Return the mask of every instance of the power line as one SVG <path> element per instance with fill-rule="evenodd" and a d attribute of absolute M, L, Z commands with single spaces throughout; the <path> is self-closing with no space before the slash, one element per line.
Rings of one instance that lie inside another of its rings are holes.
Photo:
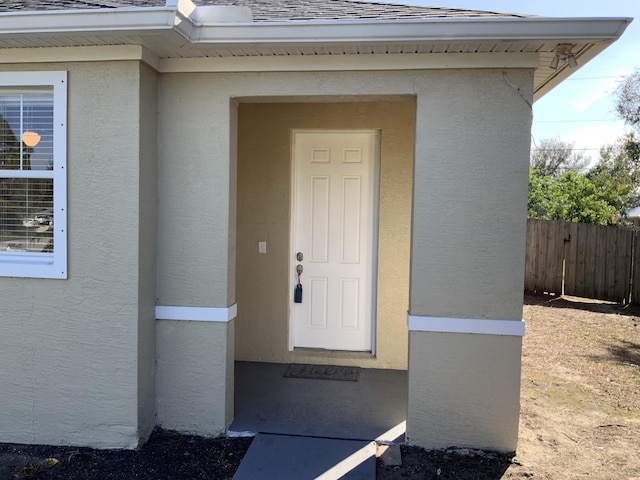
<path fill-rule="evenodd" d="M 595 148 L 587 148 L 575 147 L 571 150 L 584 151 L 595 151 L 600 152 L 606 145 L 601 146 L 603 147 Z"/>
<path fill-rule="evenodd" d="M 535 120 L 534 118 L 534 123 L 587 123 L 591 122 L 612 123 L 621 122 L 621 120 L 609 119 L 596 119 L 574 120 Z"/>
<path fill-rule="evenodd" d="M 577 146 L 572 147 L 571 149 L 572 151 L 587 152 L 599 152 L 605 147 L 610 145 L 612 145 L 608 143 L 596 148 L 584 148 Z M 534 149 L 538 149 L 539 148 L 535 142 L 534 145 Z M 573 142 L 568 142 L 571 143 Z"/>
<path fill-rule="evenodd" d="M 575 81 L 590 80 L 611 79 L 618 79 L 622 80 L 622 79 L 626 78 L 627 75 L 619 75 L 615 76 L 606 76 L 588 77 L 584 77 L 568 78 L 564 81 Z"/>

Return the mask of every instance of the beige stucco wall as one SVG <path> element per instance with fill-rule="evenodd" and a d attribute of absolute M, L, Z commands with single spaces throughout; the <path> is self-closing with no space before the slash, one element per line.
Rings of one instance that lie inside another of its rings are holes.
<path fill-rule="evenodd" d="M 159 199 L 158 256 L 162 259 L 158 267 L 158 301 L 160 305 L 226 307 L 236 302 L 234 289 L 239 282 L 234 277 L 235 266 L 234 249 L 241 244 L 235 240 L 236 195 L 229 195 L 234 190 L 236 165 L 234 151 L 236 101 L 251 102 L 251 98 L 259 98 L 261 102 L 299 101 L 328 102 L 338 100 L 379 101 L 387 97 L 396 99 L 398 94 L 413 96 L 415 77 L 421 78 L 425 73 L 403 72 L 378 72 L 374 75 L 364 72 L 310 72 L 246 73 L 181 73 L 163 74 L 159 80 L 158 130 L 159 144 Z"/>
<path fill-rule="evenodd" d="M 441 72 L 415 86 L 423 92 L 418 96 L 415 177 L 414 205 L 410 311 L 412 315 L 515 320 L 522 318 L 522 311 L 528 180 L 528 162 L 532 116 L 532 73 L 525 71 L 511 71 L 507 74 L 500 71 L 467 71 L 463 76 L 452 72 Z"/>
<path fill-rule="evenodd" d="M 158 118 L 159 212 L 158 241 L 158 305 L 225 307 L 235 303 L 233 283 L 228 280 L 233 274 L 229 259 L 235 243 L 234 220 L 235 197 L 230 196 L 235 167 L 231 154 L 231 110 L 229 94 L 220 91 L 215 82 L 216 75 L 193 74 L 189 75 L 163 75 L 159 82 Z"/>
<path fill-rule="evenodd" d="M 152 171 L 153 149 L 146 148 L 142 155 L 139 134 L 141 116 L 149 120 L 152 110 L 140 111 L 141 71 L 139 62 L 115 62 L 4 66 L 4 70 L 68 70 L 68 280 L 0 278 L 1 303 L 0 357 L 0 442 L 88 445 L 96 447 L 135 447 L 153 422 L 153 408 L 150 397 L 152 383 L 139 384 L 139 378 L 153 378 L 153 348 L 143 336 L 153 334 L 153 323 L 153 245 L 143 253 L 139 247 L 141 238 L 149 239 L 153 234 L 140 228 L 154 230 L 154 187 L 148 183 L 141 194 L 141 173 Z M 145 70 L 145 86 L 152 86 L 154 77 Z M 139 220 L 143 211 L 150 217 L 141 224 Z"/>
<path fill-rule="evenodd" d="M 532 71 L 526 70 L 448 70 L 377 72 L 308 72 L 220 74 L 195 73 L 162 75 L 159 87 L 160 189 L 158 294 L 162 305 L 225 307 L 233 303 L 233 212 L 238 201 L 237 276 L 235 280 L 238 302 L 236 345 L 238 359 L 287 361 L 286 345 L 286 293 L 281 301 L 264 292 L 282 288 L 279 278 L 287 278 L 288 262 L 274 261 L 288 254 L 288 178 L 281 162 L 290 158 L 280 124 L 302 128 L 321 128 L 325 118 L 321 110 L 334 101 L 362 101 L 381 102 L 401 95 L 416 99 L 414 181 L 409 312 L 414 316 L 517 320 L 521 319 L 528 158 L 531 112 Z M 486 433 L 487 443 L 475 445 L 510 450 L 515 444 L 520 366 L 518 337 L 503 340 L 477 335 L 462 343 L 455 335 L 412 331 L 409 356 L 411 402 L 407 420 L 410 441 L 424 446 L 480 442 L 475 424 L 456 422 L 452 428 L 421 435 L 440 405 L 450 406 L 445 414 L 459 419 L 466 409 L 489 411 L 478 422 L 495 429 Z M 458 382 L 470 371 L 477 371 L 471 363 L 486 348 L 493 348 L 496 356 L 484 363 L 484 381 Z M 237 196 L 231 194 L 236 162 L 234 152 L 236 101 L 239 105 L 239 187 Z M 374 360 L 329 355 L 324 357 L 294 357 L 301 361 L 320 361 L 376 365 Z M 255 104 L 318 103 L 321 121 L 312 120 L 311 107 Z M 448 370 L 434 371 L 429 365 L 438 365 L 437 353 L 445 349 L 450 362 Z M 453 400 L 450 395 L 475 396 L 482 400 L 471 406 Z M 257 241 L 267 241 L 267 255 L 258 256 Z M 381 237 L 395 233 L 383 230 L 389 219 L 380 214 Z M 404 215 L 406 206 L 403 200 L 389 215 Z M 498 409 L 492 405 L 493 391 L 503 392 Z M 362 120 L 361 128 L 384 128 Z M 336 128 L 342 120 L 338 115 L 327 127 Z M 451 385 L 451 389 L 430 389 L 433 385 Z M 392 359 L 386 367 L 403 368 Z M 259 340 L 268 345 L 258 355 Z M 283 211 L 270 211 L 273 205 L 283 205 Z M 428 351 L 437 336 L 439 348 Z M 393 273 L 402 279 L 405 266 Z M 267 318 L 268 326 L 262 327 L 259 320 Z M 402 127 L 408 131 L 414 126 L 409 122 Z M 256 131 L 246 134 L 254 121 Z M 505 375 L 491 375 L 492 368 Z M 362 117 L 350 119 L 359 124 Z"/>
<path fill-rule="evenodd" d="M 526 196 L 526 178 L 522 178 L 522 157 L 528 149 L 531 109 L 521 95 L 530 95 L 532 71 L 510 70 L 506 81 L 501 70 L 467 70 L 385 71 L 357 72 L 188 73 L 162 74 L 159 83 L 159 196 L 158 287 L 159 304 L 172 305 L 226 307 L 235 302 L 232 262 L 234 245 L 240 248 L 242 241 L 234 242 L 235 196 L 231 195 L 235 178 L 234 127 L 235 103 L 286 102 L 378 101 L 399 95 L 416 96 L 421 113 L 416 126 L 417 162 L 426 165 L 415 173 L 416 184 L 426 185 L 414 199 L 421 214 L 414 224 L 418 242 L 411 278 L 438 279 L 427 291 L 414 295 L 415 308 L 434 314 L 484 316 L 500 318 L 516 318 L 522 294 L 510 295 L 520 282 L 521 261 L 515 262 L 521 243 L 524 222 L 520 218 Z M 461 284 L 471 295 L 461 302 L 450 284 Z M 481 224 L 492 226 L 481 229 L 482 239 L 470 233 L 469 228 Z M 499 309 L 489 294 L 507 294 Z M 480 286 L 468 272 L 469 266 L 483 276 Z M 453 247 L 440 257 L 440 245 L 449 243 Z M 507 252 L 506 257 L 493 255 L 498 248 Z M 476 254 L 477 243 L 490 248 Z M 521 93 L 509 85 L 525 84 Z M 453 262 L 449 252 L 455 248 L 458 255 Z"/>
<path fill-rule="evenodd" d="M 146 439 L 155 426 L 156 404 L 155 378 L 156 352 L 156 324 L 155 317 L 157 264 L 156 260 L 157 240 L 157 141 L 157 73 L 142 63 L 140 85 L 140 134 L 138 139 L 140 151 L 139 193 L 140 197 L 139 234 L 138 252 L 139 258 L 139 271 L 138 286 L 139 292 L 138 319 L 138 404 L 139 434 L 142 439 Z"/>
<path fill-rule="evenodd" d="M 157 326 L 157 423 L 167 429 L 209 436 L 223 435 L 233 418 L 233 390 L 234 386 L 233 363 L 233 349 L 234 323 L 160 320 Z"/>
<path fill-rule="evenodd" d="M 272 299 L 253 298 L 239 303 L 237 323 L 153 321 L 154 298 L 161 305 L 229 307 L 242 295 L 258 293 L 251 274 L 273 271 L 268 253 L 241 272 L 257 253 L 257 240 L 267 240 L 269 253 L 275 246 L 271 238 L 253 238 L 267 231 L 288 237 L 288 222 L 269 212 L 270 226 L 237 222 L 240 235 L 236 241 L 236 198 L 241 221 L 243 202 L 258 202 L 247 186 L 234 193 L 236 160 L 234 152 L 236 112 L 240 125 L 251 118 L 236 110 L 236 101 L 258 110 L 257 101 L 317 102 L 318 123 L 308 115 L 309 107 L 278 106 L 298 128 L 318 128 L 330 116 L 321 109 L 351 115 L 330 102 L 368 100 L 374 104 L 350 107 L 356 117 L 335 118 L 327 127 L 334 128 L 342 121 L 351 128 L 382 128 L 383 136 L 382 203 L 395 206 L 380 216 L 380 248 L 408 235 L 406 224 L 394 230 L 394 216 L 408 221 L 407 192 L 396 186 L 410 179 L 411 162 L 395 163 L 385 151 L 385 130 L 410 133 L 413 123 L 384 126 L 385 117 L 415 119 L 416 139 L 409 311 L 414 315 L 517 320 L 521 317 L 528 147 L 531 118 L 531 72 L 523 71 L 477 70 L 381 72 L 194 74 L 164 74 L 158 77 L 135 62 L 101 62 L 38 67 L 69 70 L 68 174 L 69 178 L 69 280 L 1 279 L 3 327 L 0 331 L 0 441 L 132 448 L 152 425 L 153 356 L 157 356 L 156 386 L 159 423 L 169 427 L 215 435 L 225 429 L 233 415 L 233 359 L 248 356 L 245 343 L 256 345 L 257 317 L 242 308 L 273 305 Z M 463 340 L 455 334 L 411 332 L 410 356 L 408 435 L 413 444 L 474 444 L 479 427 L 494 428 L 485 435 L 494 448 L 510 449 L 515 442 L 520 339 L 473 335 Z M 400 333 L 379 340 L 379 361 L 340 358 L 340 362 L 404 369 L 394 355 L 406 346 L 406 328 L 394 304 L 390 321 Z M 478 425 L 460 422 L 423 434 L 443 404 L 451 419 L 465 412 L 487 410 Z M 406 264 L 394 265 L 385 254 L 380 259 L 381 278 L 407 280 Z M 154 165 L 154 147 L 144 143 L 154 136 L 152 100 L 157 87 L 158 164 Z M 239 167 L 265 167 L 269 184 L 279 185 L 283 174 L 250 160 Z M 474 362 L 484 365 L 482 381 L 457 381 L 476 369 Z M 155 184 L 153 177 L 157 167 L 157 246 L 153 245 Z M 267 191 L 274 203 L 288 200 L 287 190 Z M 393 106 L 381 103 L 399 95 L 418 99 Z M 452 395 L 480 398 L 473 406 L 453 400 Z M 287 341 L 274 327 L 263 332 L 273 336 L 273 343 Z M 289 160 L 286 141 L 272 144 Z M 411 140 L 398 137 L 397 147 L 406 151 Z M 366 117 L 377 107 L 378 125 Z M 434 369 L 443 359 L 449 359 L 448 368 Z M 502 392 L 497 408 L 492 391 Z M 296 357 L 301 361 L 318 361 L 318 357 Z M 263 135 L 272 127 L 262 126 L 256 133 Z M 238 354 L 234 354 L 234 337 L 238 338 Z M 151 278 L 157 277 L 157 292 L 152 286 Z M 156 342 L 148 341 L 155 327 Z M 157 272 L 150 259 L 158 257 Z M 182 396 L 180 387 L 195 398 Z M 275 309 L 268 318 L 280 318 Z"/>
<path fill-rule="evenodd" d="M 215 75 L 161 75 L 158 85 L 158 278 L 158 305 L 169 306 L 224 308 L 235 304 L 235 270 L 236 174 L 234 133 L 236 110 L 227 92 L 221 92 L 215 86 Z M 224 432 L 233 419 L 234 345 L 235 323 L 203 322 L 160 320 L 157 324 L 157 340 L 156 403 L 158 424 L 169 429 L 210 436 L 218 435 Z"/>
<path fill-rule="evenodd" d="M 236 333 L 236 359 L 249 361 L 325 363 L 329 361 L 372 368 L 407 369 L 407 339 L 406 316 L 408 300 L 409 258 L 413 155 L 415 124 L 415 103 L 410 100 L 392 102 L 320 103 L 241 103 L 239 109 L 238 158 L 237 297 L 239 308 Z M 291 129 L 377 129 L 381 135 L 378 253 L 376 355 L 333 353 L 329 355 L 306 350 L 293 352 L 289 350 L 290 193 L 291 171 Z M 267 254 L 258 253 L 258 241 L 267 242 Z"/>
<path fill-rule="evenodd" d="M 423 92 L 418 98 L 413 229 L 412 233 L 410 314 L 416 316 L 458 318 L 520 321 L 522 317 L 529 145 L 532 116 L 532 74 L 526 71 L 472 71 L 461 77 L 452 72 L 442 72 L 417 87 Z M 429 447 L 456 445 L 512 451 L 516 448 L 519 404 L 521 337 L 411 331 L 409 354 L 409 401 L 407 438 L 410 442 Z"/>
<path fill-rule="evenodd" d="M 491 449 L 508 452 L 516 450 L 518 432 L 521 337 L 452 333 L 432 333 L 411 331 L 410 336 L 410 350 L 411 354 L 409 371 L 408 414 L 406 441 L 411 444 L 425 446 L 429 448 L 444 448 L 452 446 Z"/>

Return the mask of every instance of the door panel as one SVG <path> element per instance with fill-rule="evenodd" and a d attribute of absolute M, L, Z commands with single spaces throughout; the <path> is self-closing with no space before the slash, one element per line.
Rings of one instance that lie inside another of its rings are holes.
<path fill-rule="evenodd" d="M 294 303 L 292 287 L 291 311 L 293 346 L 300 347 L 358 351 L 371 351 L 374 320 L 374 291 L 376 212 L 376 194 L 375 175 L 379 141 L 377 132 L 318 132 L 294 132 L 292 235 L 292 272 L 293 286 L 297 285 L 296 265 L 303 265 L 301 280 L 304 289 L 302 303 Z M 300 251 L 304 258 L 298 262 L 295 257 Z"/>
<path fill-rule="evenodd" d="M 323 263 L 328 261 L 329 228 L 329 187 L 330 181 L 329 177 L 311 177 L 311 206 L 310 210 L 311 220 L 311 261 Z"/>

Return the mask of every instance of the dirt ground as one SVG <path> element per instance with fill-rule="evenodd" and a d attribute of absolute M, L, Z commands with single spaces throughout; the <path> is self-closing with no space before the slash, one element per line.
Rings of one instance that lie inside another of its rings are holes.
<path fill-rule="evenodd" d="M 640 307 L 620 305 L 572 297 L 559 298 L 527 296 L 524 308 L 524 317 L 527 327 L 523 348 L 523 374 L 521 392 L 521 415 L 517 459 L 525 468 L 510 468 L 506 476 L 530 469 L 539 478 L 640 479 Z"/>
<path fill-rule="evenodd" d="M 527 331 L 523 341 L 520 427 L 517 453 L 514 458 L 488 455 L 465 458 L 453 453 L 431 452 L 403 448 L 403 466 L 394 471 L 392 467 L 378 468 L 378 479 L 406 478 L 411 479 L 593 479 L 640 480 L 640 307 L 620 305 L 580 298 L 526 295 L 523 315 Z"/>
<path fill-rule="evenodd" d="M 517 455 L 513 458 L 488 452 L 470 452 L 460 449 L 432 452 L 413 447 L 402 447 L 402 466 L 387 466 L 378 461 L 377 479 L 474 479 L 617 479 L 640 480 L 640 306 L 629 307 L 572 297 L 526 296 L 523 316 L 528 326 L 523 345 L 520 434 Z M 231 479 L 250 443 L 251 439 L 204 439 L 157 430 L 144 447 L 136 451 L 106 451 L 69 447 L 53 447 L 0 444 L 0 480 L 19 478 L 36 478 L 44 480 L 134 479 L 142 480 L 207 479 Z"/>

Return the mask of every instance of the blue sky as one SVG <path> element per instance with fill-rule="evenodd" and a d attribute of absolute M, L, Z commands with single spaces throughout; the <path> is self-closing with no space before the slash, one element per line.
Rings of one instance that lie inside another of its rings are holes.
<path fill-rule="evenodd" d="M 575 149 L 582 150 L 596 162 L 601 145 L 612 143 L 625 131 L 624 123 L 617 119 L 614 109 L 614 91 L 622 78 L 640 68 L 640 0 L 519 0 L 395 0 L 395 3 L 441 6 L 523 13 L 553 17 L 636 17 L 620 39 L 587 64 L 575 70 L 569 78 L 534 104 L 534 115 L 533 136 L 534 142 L 544 138 L 558 138 L 575 144 Z"/>

